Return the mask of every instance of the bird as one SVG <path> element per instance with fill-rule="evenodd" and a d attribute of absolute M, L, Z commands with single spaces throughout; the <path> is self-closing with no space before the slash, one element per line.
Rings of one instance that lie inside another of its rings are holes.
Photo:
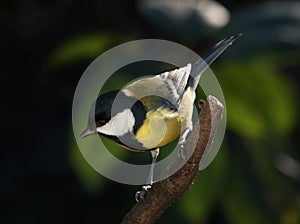
<path fill-rule="evenodd" d="M 150 151 L 152 156 L 152 161 L 146 185 L 143 187 L 142 192 L 138 192 L 138 197 L 143 198 L 146 191 L 150 188 L 153 183 L 153 177 L 155 164 L 158 156 L 160 148 L 178 139 L 178 144 L 181 146 L 179 152 L 179 157 L 185 159 L 185 155 L 183 150 L 183 146 L 189 133 L 192 131 L 193 126 L 192 121 L 193 107 L 196 96 L 196 90 L 201 76 L 206 69 L 242 34 L 238 34 L 224 39 L 218 43 L 201 59 L 201 58 L 194 63 L 189 63 L 185 66 L 148 77 L 143 77 L 127 85 L 121 89 L 110 91 L 100 95 L 91 106 L 88 118 L 87 127 L 78 138 L 83 139 L 90 135 L 96 134 L 104 136 L 120 145 L 124 148 L 131 151 L 144 152 Z"/>

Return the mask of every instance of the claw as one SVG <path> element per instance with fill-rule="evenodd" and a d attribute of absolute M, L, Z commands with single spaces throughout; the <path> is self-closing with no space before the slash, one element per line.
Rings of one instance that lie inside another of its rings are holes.
<path fill-rule="evenodd" d="M 178 153 L 178 157 L 182 159 L 182 160 L 186 160 L 186 154 L 184 148 L 184 147 L 186 143 L 186 139 L 188 135 L 192 129 L 192 127 L 188 127 L 190 128 L 186 128 L 183 132 L 180 138 L 179 139 L 178 143 L 179 147 Z"/>
<path fill-rule="evenodd" d="M 137 203 L 138 202 L 144 199 L 147 192 L 151 187 L 151 185 L 147 185 L 143 186 L 141 191 L 137 191 L 135 195 L 135 199 Z"/>
<path fill-rule="evenodd" d="M 178 142 L 179 146 L 182 148 L 184 148 L 184 146 L 186 143 L 186 139 L 184 137 L 180 137 L 179 141 Z"/>
<path fill-rule="evenodd" d="M 186 154 L 185 156 L 184 146 L 186 143 L 186 139 L 182 137 L 179 139 L 178 145 L 179 145 L 178 153 L 178 157 L 184 160 L 186 160 Z"/>

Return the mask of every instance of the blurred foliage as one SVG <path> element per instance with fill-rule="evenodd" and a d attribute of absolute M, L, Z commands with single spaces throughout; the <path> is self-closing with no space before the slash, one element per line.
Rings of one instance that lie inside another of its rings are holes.
<path fill-rule="evenodd" d="M 230 172 L 229 165 L 230 164 L 228 151 L 221 150 L 216 158 L 213 163 L 214 165 L 209 166 L 204 172 L 200 172 L 196 180 L 191 189 L 188 193 L 184 195 L 180 204 L 180 210 L 183 215 L 189 220 L 189 223 L 206 223 L 209 215 L 216 206 L 221 206 L 221 201 L 224 194 L 224 188 L 221 186 L 226 186 L 228 181 L 230 178 L 229 176 L 225 176 L 220 170 L 226 172 Z"/>
<path fill-rule="evenodd" d="M 83 71 L 93 59 L 110 48 L 126 41 L 141 38 L 159 38 L 172 40 L 198 51 L 209 48 L 218 41 L 229 35 L 240 33 L 244 34 L 212 67 L 223 89 L 227 107 L 228 125 L 224 142 L 216 158 L 208 168 L 200 172 L 191 190 L 166 212 L 158 223 L 226 223 L 235 224 L 259 223 L 300 224 L 300 176 L 299 129 L 300 45 L 300 1 L 220 1 L 216 3 L 230 13 L 230 22 L 224 27 L 210 27 L 201 16 L 193 13 L 157 22 L 157 13 L 167 16 L 161 8 L 143 8 L 148 1 L 119 1 L 92 1 L 88 4 L 82 1 L 45 3 L 33 1 L 12 1 L 8 3 L 0 3 L 3 33 L 0 37 L 4 54 L 3 83 L 15 83 L 17 95 L 10 101 L 4 97 L 4 108 L 12 108 L 3 123 L 12 129 L 10 133 L 15 133 L 15 128 L 20 126 L 20 116 L 22 126 L 27 128 L 17 139 L 7 139 L 11 144 L 4 147 L 1 176 L 0 196 L 5 208 L 0 218 L 0 223 L 83 223 L 87 222 L 118 223 L 134 203 L 134 194 L 140 187 L 122 185 L 106 179 L 91 168 L 80 152 L 70 129 L 71 122 L 70 111 L 73 93 Z M 124 67 L 115 73 L 100 92 L 119 88 L 141 75 L 151 75 L 168 68 L 169 65 L 158 65 L 147 62 Z M 136 164 L 144 164 L 150 161 L 150 153 L 137 153 L 125 151 L 110 141 L 103 138 L 104 143 L 117 158 Z M 4 96 L 13 91 L 10 85 L 4 85 Z M 169 153 L 172 146 L 163 150 L 160 160 Z M 152 68 L 143 71 L 143 67 Z M 180 33 L 183 26 L 188 26 Z M 199 41 L 202 32 L 204 37 Z"/>
<path fill-rule="evenodd" d="M 80 152 L 79 148 L 77 146 L 76 142 L 72 139 L 71 143 L 70 152 L 70 163 L 72 167 L 76 173 L 80 181 L 84 186 L 84 188 L 88 190 L 90 193 L 94 193 L 99 191 L 100 189 L 101 191 L 101 185 L 104 183 L 105 177 L 103 177 L 89 165 L 83 156 Z"/>
<path fill-rule="evenodd" d="M 300 1 L 267 1 L 249 5 L 251 6 L 240 8 L 232 12 L 232 17 L 230 22 L 220 34 L 224 32 L 231 34 L 232 33 L 242 32 L 244 34 L 244 38 L 240 42 L 238 48 L 233 48 L 231 55 L 246 60 L 250 57 L 263 57 L 268 56 L 271 54 L 283 54 L 291 52 L 299 51 L 300 45 L 300 18 L 299 14 L 300 6 Z M 294 59 L 292 57 L 286 58 L 287 59 Z"/>
<path fill-rule="evenodd" d="M 160 0 L 140 0 L 138 3 L 138 8 L 141 14 L 152 24 L 160 30 L 176 37 L 198 41 L 208 37 L 227 24 L 230 18 L 230 12 L 221 4 L 212 0 L 207 1 L 181 0 L 174 0 L 170 1 Z"/>
<path fill-rule="evenodd" d="M 288 135 L 295 125 L 297 110 L 295 90 L 292 84 L 288 82 L 276 68 L 276 60 L 272 58 L 272 61 L 265 56 L 264 58 L 255 58 L 243 63 L 235 62 L 236 63 L 225 62 L 213 71 L 219 75 L 219 79 L 225 95 L 228 113 L 228 127 L 247 138 L 256 139 L 263 138 L 266 134 L 271 132 L 276 135 Z"/>
<path fill-rule="evenodd" d="M 56 68 L 67 64 L 74 63 L 83 59 L 88 59 L 97 57 L 101 52 L 103 52 L 109 48 L 109 46 L 112 46 L 114 39 L 111 34 L 86 34 L 72 39 L 65 42 L 52 53 L 49 57 L 48 61 L 47 66 L 51 68 Z"/>
<path fill-rule="evenodd" d="M 300 217 L 293 213 L 297 207 L 292 198 L 287 211 L 279 206 L 284 199 L 285 193 L 276 195 L 285 179 L 276 166 L 275 160 L 283 151 L 273 149 L 269 142 L 279 138 L 286 142 L 297 123 L 298 108 L 296 87 L 285 75 L 280 66 L 291 61 L 292 55 L 299 53 L 298 49 L 293 49 L 294 45 L 278 32 L 277 26 L 293 26 L 298 27 L 298 17 L 285 11 L 278 11 L 276 5 L 269 11 L 268 2 L 264 7 L 256 6 L 233 15 L 232 23 L 224 31 L 234 33 L 243 31 L 244 23 L 249 25 L 244 35 L 229 51 L 218 64 L 214 65 L 213 69 L 219 80 L 223 89 L 226 101 L 228 120 L 228 130 L 234 134 L 228 135 L 216 160 L 204 171 L 200 173 L 191 191 L 184 196 L 175 208 L 177 215 L 163 217 L 160 223 L 170 222 L 179 223 L 184 221 L 190 223 L 206 223 L 210 222 L 215 209 L 219 210 L 226 221 L 233 224 L 262 223 L 277 223 L 279 219 L 283 223 L 297 223 Z M 100 50 L 107 41 L 100 44 L 97 37 L 91 40 L 88 36 L 64 44 L 64 48 L 52 57 L 51 61 L 56 61 L 56 67 L 61 62 L 68 62 L 85 55 L 90 56 L 96 53 L 95 49 Z M 120 88 L 130 81 L 142 75 L 149 75 L 158 73 L 158 68 L 164 71 L 163 67 L 140 63 L 123 68 L 112 76 L 102 90 L 102 92 Z M 125 152 L 122 148 L 107 140 L 103 139 L 106 145 L 115 156 L 127 162 L 140 164 L 149 163 L 150 156 L 139 153 Z M 81 162 L 75 161 L 74 164 L 79 175 L 83 177 L 86 172 L 89 179 L 82 178 L 84 184 L 88 186 L 99 186 L 98 175 L 88 175 L 86 168 Z M 289 183 L 282 185 L 288 191 L 298 186 L 289 181 Z M 280 46 L 280 54 L 275 46 L 280 43 L 287 43 Z M 285 5 L 287 11 L 294 5 L 280 3 Z M 255 21 L 252 16 L 254 11 L 257 16 Z M 152 68 L 145 73 L 142 68 Z M 237 61 L 233 56 L 240 57 Z M 271 13 L 273 9 L 276 13 Z M 263 32 L 260 27 L 264 27 Z M 226 55 L 230 55 L 227 60 Z"/>

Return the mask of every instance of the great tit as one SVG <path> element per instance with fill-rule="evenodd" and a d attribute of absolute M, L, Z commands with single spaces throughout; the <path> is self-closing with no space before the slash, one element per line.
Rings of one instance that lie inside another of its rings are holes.
<path fill-rule="evenodd" d="M 142 78 L 126 86 L 122 89 L 108 92 L 98 97 L 91 107 L 89 115 L 87 127 L 80 136 L 81 139 L 92 134 L 98 134 L 106 137 L 114 141 L 127 149 L 140 152 L 151 151 L 153 160 L 148 180 L 148 184 L 152 185 L 153 179 L 154 165 L 159 152 L 159 148 L 179 138 L 179 143 L 184 143 L 187 135 L 192 129 L 192 121 L 193 105 L 195 98 L 195 92 L 201 75 L 216 58 L 242 34 L 239 34 L 225 39 L 215 45 L 209 53 L 204 58 L 197 61 L 192 65 L 188 64 L 184 67 L 169 71 L 150 77 Z"/>

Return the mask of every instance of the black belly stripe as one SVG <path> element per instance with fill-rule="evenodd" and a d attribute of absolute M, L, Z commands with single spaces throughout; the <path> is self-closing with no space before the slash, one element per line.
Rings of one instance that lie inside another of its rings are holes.
<path fill-rule="evenodd" d="M 132 112 L 135 119 L 135 124 L 133 128 L 133 131 L 134 135 L 136 134 L 138 130 L 143 124 L 146 118 L 146 114 L 147 112 L 145 107 L 140 100 L 136 99 L 136 101 L 132 107 L 130 108 Z"/>

